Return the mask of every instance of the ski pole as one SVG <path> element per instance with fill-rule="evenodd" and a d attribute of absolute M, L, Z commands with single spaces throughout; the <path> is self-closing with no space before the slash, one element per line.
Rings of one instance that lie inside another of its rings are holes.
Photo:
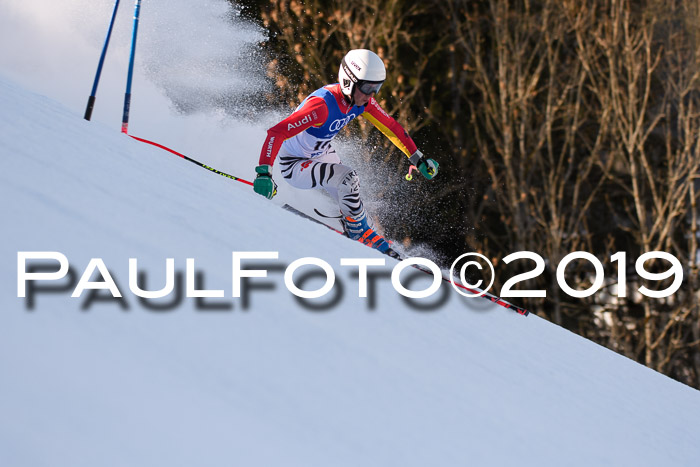
<path fill-rule="evenodd" d="M 142 138 L 136 137 L 132 135 L 127 135 L 138 141 L 152 145 L 176 155 L 201 167 L 217 174 L 236 181 L 252 186 L 254 184 L 249 181 L 229 174 L 218 170 L 189 157 L 185 155 L 173 150 L 165 146 Z"/>
<path fill-rule="evenodd" d="M 141 0 L 135 0 L 134 23 L 133 28 L 131 48 L 127 79 L 122 125 L 122 133 L 128 133 L 128 125 L 130 105 L 132 80 L 134 63 L 137 34 Z"/>
<path fill-rule="evenodd" d="M 111 18 L 110 24 L 108 30 L 101 54 L 99 61 L 91 93 L 89 97 L 85 113 L 84 118 L 89 121 L 91 117 L 95 102 L 97 89 L 110 39 L 114 24 L 120 0 L 116 0 Z"/>
<path fill-rule="evenodd" d="M 413 169 L 417 170 L 417 168 L 415 165 L 411 165 L 409 169 L 408 175 L 407 173 L 405 177 L 405 178 L 407 181 L 411 181 L 413 177 L 412 174 Z"/>

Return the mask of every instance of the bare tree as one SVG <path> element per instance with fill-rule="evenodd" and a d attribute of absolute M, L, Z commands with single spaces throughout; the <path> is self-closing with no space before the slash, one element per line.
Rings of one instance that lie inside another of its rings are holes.
<path fill-rule="evenodd" d="M 617 226 L 634 238 L 639 253 L 664 250 L 686 259 L 686 248 L 678 245 L 678 238 L 688 226 L 688 216 L 692 198 L 693 177 L 699 166 L 697 139 L 699 119 L 697 93 L 698 76 L 696 58 L 688 55 L 693 49 L 688 42 L 687 30 L 669 28 L 668 22 L 677 18 L 654 11 L 652 5 L 641 12 L 627 0 L 611 0 L 597 4 L 597 27 L 579 30 L 577 34 L 578 53 L 601 109 L 610 114 L 610 163 L 601 166 L 607 180 L 619 187 L 620 196 L 610 202 L 610 209 L 618 211 L 618 218 L 625 220 Z M 646 365 L 663 371 L 673 358 L 676 351 L 687 344 L 683 328 L 693 309 L 674 303 L 643 300 L 643 318 L 634 324 L 633 332 L 641 331 L 637 349 L 643 352 L 643 360 Z M 679 2 L 673 2 L 672 12 L 678 14 Z M 656 38 L 659 29 L 663 29 L 662 40 Z M 586 37 L 594 38 L 593 45 Z"/>

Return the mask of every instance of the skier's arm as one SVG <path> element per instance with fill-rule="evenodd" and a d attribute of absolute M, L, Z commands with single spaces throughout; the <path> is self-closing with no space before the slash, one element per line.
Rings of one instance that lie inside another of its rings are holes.
<path fill-rule="evenodd" d="M 383 108 L 379 105 L 374 97 L 372 97 L 362 115 L 367 119 L 386 136 L 403 152 L 410 158 L 417 150 L 417 146 L 402 126 L 386 113 Z"/>
<path fill-rule="evenodd" d="M 259 165 L 273 165 L 282 144 L 285 140 L 290 138 L 313 126 L 319 126 L 323 125 L 328 117 L 328 110 L 324 99 L 317 97 L 312 97 L 299 109 L 267 131 L 267 137 L 262 147 L 259 159 Z"/>
<path fill-rule="evenodd" d="M 363 114 L 368 120 L 392 141 L 409 159 L 411 164 L 415 165 L 423 176 L 428 179 L 432 179 L 437 174 L 439 165 L 435 160 L 426 158 L 418 149 L 412 139 L 399 123 L 397 122 L 383 110 L 374 97 L 371 97 L 369 102 Z"/>
<path fill-rule="evenodd" d="M 272 167 L 282 144 L 286 140 L 313 126 L 322 126 L 328 117 L 328 111 L 325 101 L 321 98 L 311 97 L 302 107 L 268 130 L 266 139 L 263 145 L 259 159 L 259 164 L 255 169 L 257 175 L 253 185 L 255 192 L 270 199 L 275 196 L 278 187 L 272 178 Z"/>

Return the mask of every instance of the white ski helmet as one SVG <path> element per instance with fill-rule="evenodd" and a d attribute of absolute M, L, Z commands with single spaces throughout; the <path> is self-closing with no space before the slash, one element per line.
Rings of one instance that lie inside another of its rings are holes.
<path fill-rule="evenodd" d="M 356 85 L 365 94 L 377 93 L 381 87 L 386 78 L 386 70 L 383 62 L 379 56 L 370 50 L 364 49 L 355 49 L 348 52 L 343 59 L 339 69 L 338 78 L 342 92 L 352 104 L 353 102 L 353 92 Z"/>

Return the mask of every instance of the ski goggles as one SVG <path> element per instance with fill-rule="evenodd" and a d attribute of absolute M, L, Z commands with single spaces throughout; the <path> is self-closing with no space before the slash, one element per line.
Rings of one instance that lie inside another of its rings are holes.
<path fill-rule="evenodd" d="M 378 93 L 383 84 L 383 81 L 358 81 L 356 84 L 357 88 L 365 95 L 370 95 L 373 93 Z"/>

